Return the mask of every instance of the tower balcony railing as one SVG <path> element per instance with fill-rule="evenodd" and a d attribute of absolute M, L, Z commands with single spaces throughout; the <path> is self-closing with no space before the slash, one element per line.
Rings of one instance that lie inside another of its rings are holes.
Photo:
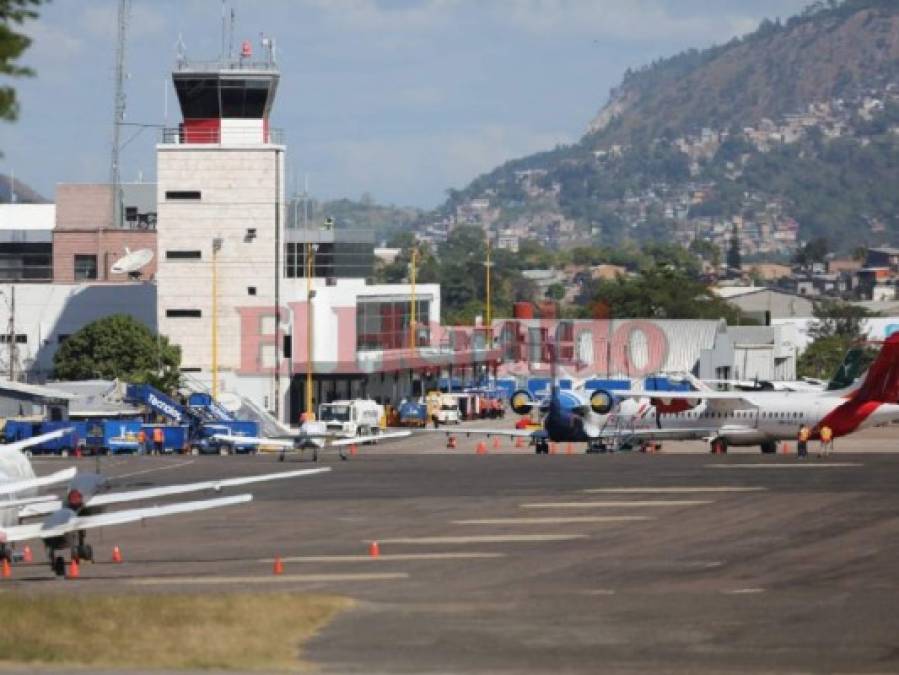
<path fill-rule="evenodd" d="M 256 128 L 228 128 L 222 129 L 217 127 L 201 128 L 189 128 L 180 125 L 176 127 L 167 127 L 162 129 L 160 142 L 164 145 L 199 144 L 212 144 L 229 146 L 234 145 L 283 145 L 285 138 L 284 130 L 279 128 L 267 128 L 263 130 Z"/>

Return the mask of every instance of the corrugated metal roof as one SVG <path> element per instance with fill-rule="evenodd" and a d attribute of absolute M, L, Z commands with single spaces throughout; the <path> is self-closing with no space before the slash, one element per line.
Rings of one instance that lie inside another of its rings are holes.
<path fill-rule="evenodd" d="M 777 329 L 769 326 L 728 326 L 727 333 L 735 345 L 758 344 L 774 344 Z"/>
<path fill-rule="evenodd" d="M 0 396 L 4 393 L 9 393 L 27 397 L 37 400 L 70 400 L 76 397 L 68 392 L 40 385 L 29 384 L 2 379 L 0 382 Z"/>

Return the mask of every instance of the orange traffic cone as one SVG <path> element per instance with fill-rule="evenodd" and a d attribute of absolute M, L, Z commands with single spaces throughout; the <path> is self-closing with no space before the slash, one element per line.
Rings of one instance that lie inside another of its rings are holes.
<path fill-rule="evenodd" d="M 558 449 L 557 444 L 558 443 L 552 442 L 550 445 L 550 454 L 557 454 Z"/>
<path fill-rule="evenodd" d="M 354 456 L 356 455 L 358 450 L 356 444 L 352 444 L 351 446 L 350 444 L 350 455 Z"/>
<path fill-rule="evenodd" d="M 29 545 L 25 545 L 23 549 L 23 562 L 28 563 L 33 562 L 33 555 L 31 547 Z"/>
<path fill-rule="evenodd" d="M 112 563 L 122 563 L 123 559 L 119 546 L 115 545 L 112 552 Z"/>
<path fill-rule="evenodd" d="M 515 442 L 515 447 L 518 448 L 522 448 L 526 447 L 525 439 L 524 438 L 519 436 L 520 437 L 516 437 Z"/>
<path fill-rule="evenodd" d="M 369 554 L 371 558 L 376 558 L 380 556 L 379 546 L 377 541 L 372 541 L 369 545 Z"/>
<path fill-rule="evenodd" d="M 8 559 L 4 557 L 2 564 L 2 578 L 9 578 L 12 576 L 11 571 L 11 567 Z"/>
<path fill-rule="evenodd" d="M 499 437 L 494 437 L 493 442 L 493 449 L 495 450 L 499 450 L 500 448 L 500 441 Z"/>
<path fill-rule="evenodd" d="M 479 441 L 476 446 L 476 454 L 487 454 L 487 447 L 485 442 L 483 441 Z"/>
<path fill-rule="evenodd" d="M 566 445 L 566 454 L 571 456 L 574 452 L 573 444 L 569 441 Z"/>
<path fill-rule="evenodd" d="M 273 567 L 273 575 L 279 575 L 283 574 L 283 564 L 282 560 L 280 556 L 276 556 Z"/>
<path fill-rule="evenodd" d="M 455 436 L 451 435 L 450 434 L 447 438 L 447 443 L 446 447 L 449 449 L 455 449 L 457 446 L 457 440 Z"/>
<path fill-rule="evenodd" d="M 787 442 L 783 442 L 781 448 L 782 454 L 789 454 L 790 450 L 790 446 Z"/>
<path fill-rule="evenodd" d="M 74 579 L 80 577 L 80 571 L 78 562 L 77 558 L 73 558 L 70 563 L 67 578 Z"/>

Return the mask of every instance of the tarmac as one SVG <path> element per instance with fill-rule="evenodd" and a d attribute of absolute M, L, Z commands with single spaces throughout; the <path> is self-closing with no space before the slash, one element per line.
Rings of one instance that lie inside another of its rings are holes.
<path fill-rule="evenodd" d="M 250 486 L 255 498 L 249 505 L 110 528 L 90 535 L 99 562 L 82 566 L 80 580 L 55 580 L 37 547 L 34 565 L 17 565 L 4 587 L 34 592 L 157 592 L 161 589 L 194 592 L 297 590 L 336 593 L 357 599 L 356 608 L 344 613 L 308 644 L 303 658 L 325 673 L 720 672 L 898 672 L 899 656 L 899 431 L 893 426 L 837 441 L 837 453 L 827 458 L 759 454 L 757 448 L 714 457 L 700 444 L 667 444 L 661 453 L 592 455 L 560 445 L 555 455 L 537 456 L 504 440 L 476 455 L 473 436 L 449 451 L 442 435 L 417 436 L 396 443 L 362 446 L 346 463 L 328 453 L 320 463 L 334 467 L 330 473 L 297 480 Z M 270 456 L 200 457 L 176 456 L 104 458 L 100 467 L 123 489 L 313 466 L 297 460 L 280 463 Z M 39 473 L 60 467 L 64 460 L 35 459 Z M 112 546 L 120 545 L 125 562 L 109 562 Z M 65 460 L 92 471 L 93 459 Z M 271 573 L 275 556 L 283 561 L 283 575 Z M 370 542 L 378 541 L 379 557 L 369 556 Z"/>

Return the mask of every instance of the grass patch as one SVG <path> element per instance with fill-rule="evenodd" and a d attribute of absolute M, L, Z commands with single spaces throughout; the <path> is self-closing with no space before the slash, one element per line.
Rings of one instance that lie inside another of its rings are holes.
<path fill-rule="evenodd" d="M 170 593 L 121 595 L 54 595 L 3 593 L 0 605 L 0 665 L 34 664 L 113 668 L 172 669 L 295 670 L 303 664 L 299 661 L 301 646 L 338 613 L 352 604 L 352 600 L 335 596 L 285 593 L 202 595 Z"/>

